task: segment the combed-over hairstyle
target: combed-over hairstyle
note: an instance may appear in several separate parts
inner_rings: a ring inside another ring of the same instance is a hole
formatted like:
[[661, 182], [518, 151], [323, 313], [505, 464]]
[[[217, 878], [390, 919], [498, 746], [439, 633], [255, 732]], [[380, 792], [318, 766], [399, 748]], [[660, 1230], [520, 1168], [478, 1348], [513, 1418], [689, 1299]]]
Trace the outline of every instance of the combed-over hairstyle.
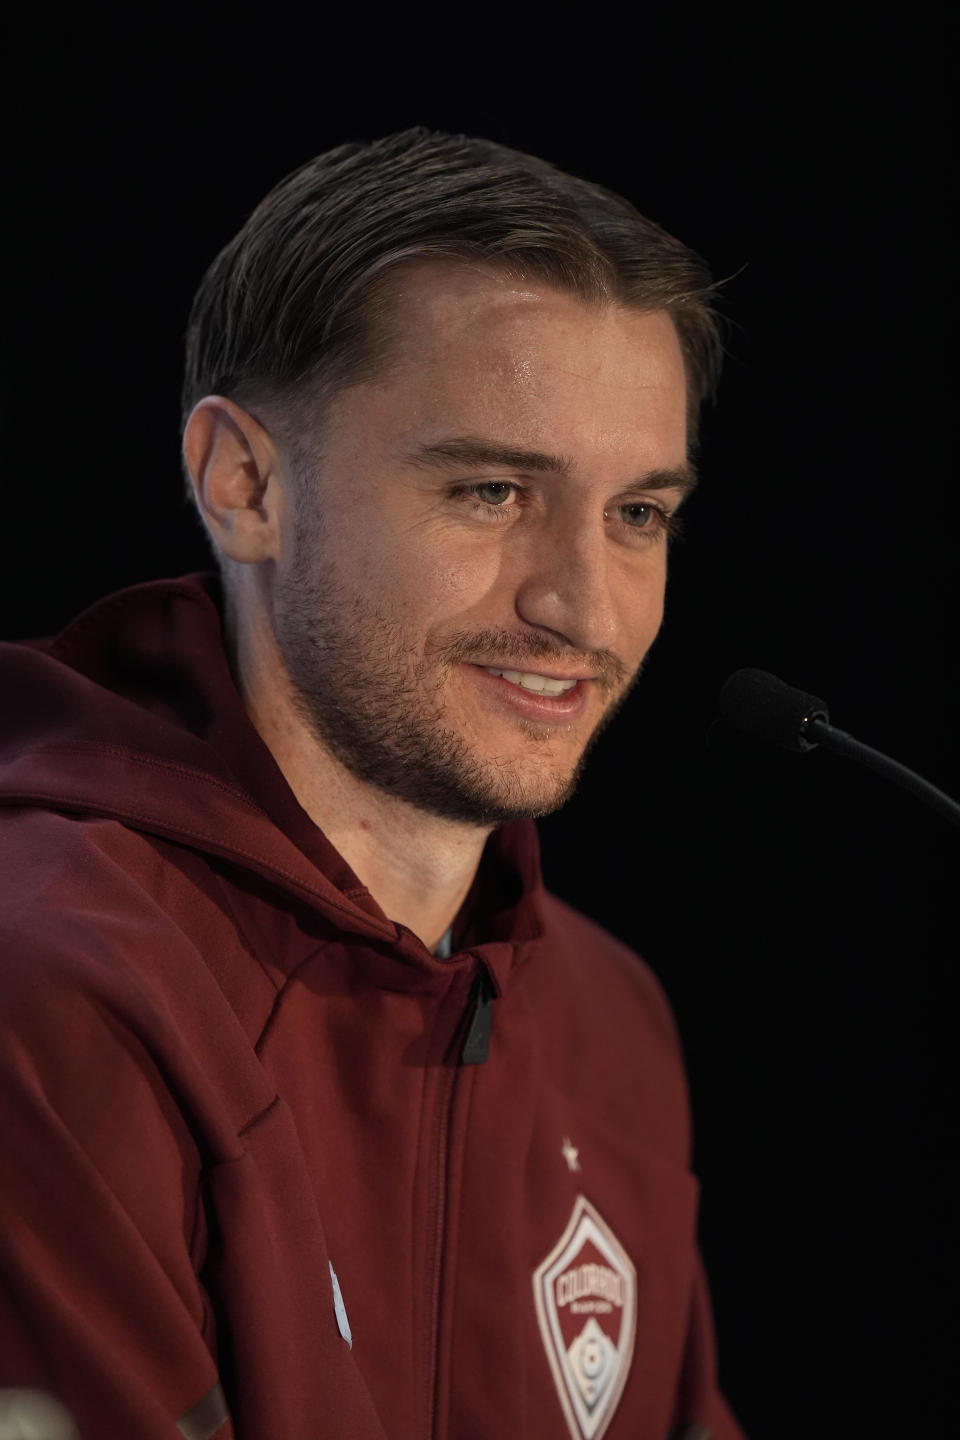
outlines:
[[386, 373], [399, 335], [391, 327], [391, 286], [397, 266], [445, 257], [488, 262], [512, 278], [545, 282], [599, 307], [618, 302], [645, 311], [666, 310], [674, 320], [683, 352], [688, 382], [691, 440], [695, 438], [699, 408], [718, 382], [723, 347], [711, 301], [714, 289], [707, 266], [700, 257], [611, 190], [567, 174], [541, 159], [488, 140], [415, 127], [368, 143], [347, 142], [305, 163], [271, 190], [209, 267], [194, 298], [187, 331], [181, 426], [205, 395], [220, 394], [251, 410], [290, 449], [296, 470], [317, 453], [325, 408], [339, 390]]

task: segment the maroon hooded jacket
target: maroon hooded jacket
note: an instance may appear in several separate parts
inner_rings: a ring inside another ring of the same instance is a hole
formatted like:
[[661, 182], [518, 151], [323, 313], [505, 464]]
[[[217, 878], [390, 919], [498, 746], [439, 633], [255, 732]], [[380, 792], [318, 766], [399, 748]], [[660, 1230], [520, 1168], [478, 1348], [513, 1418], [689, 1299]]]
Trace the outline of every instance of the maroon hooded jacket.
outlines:
[[222, 644], [222, 596], [213, 574], [138, 585], [95, 604], [53, 640], [0, 646], [0, 1135], [0, 1386], [46, 1391], [67, 1406], [85, 1440], [319, 1440], [663, 1440], [671, 1434], [739, 1440], [740, 1432], [717, 1389], [711, 1310], [696, 1243], [697, 1184], [690, 1172], [689, 1102], [674, 1021], [656, 980], [634, 953], [543, 889], [534, 824], [509, 824], [492, 835], [444, 959], [386, 915], [299, 805], [243, 709]]

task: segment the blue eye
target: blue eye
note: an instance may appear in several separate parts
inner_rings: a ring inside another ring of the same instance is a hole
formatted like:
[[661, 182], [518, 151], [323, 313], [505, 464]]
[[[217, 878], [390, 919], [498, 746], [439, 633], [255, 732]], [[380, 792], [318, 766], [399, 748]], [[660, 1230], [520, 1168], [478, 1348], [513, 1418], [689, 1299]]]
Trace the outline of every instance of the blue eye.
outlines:
[[[640, 502], [633, 502], [618, 508], [623, 512], [645, 512], [645, 519], [665, 518], [664, 513], [654, 506]], [[635, 528], [652, 528], [645, 524], [640, 524]]]
[[470, 488], [470, 492], [483, 499], [480, 492], [485, 491], [491, 491], [498, 492], [498, 496], [490, 500], [484, 501], [495, 505], [508, 498], [511, 492], [515, 491], [518, 487], [508, 482], [483, 482]]
[[[653, 540], [663, 537], [670, 539], [675, 538], [679, 535], [681, 528], [681, 521], [659, 505], [647, 502], [630, 502], [617, 507], [627, 528], [636, 533], [647, 535]], [[636, 520], [629, 518], [631, 511], [636, 516]]]
[[453, 499], [467, 502], [473, 510], [487, 517], [495, 519], [506, 518], [507, 513], [512, 513], [517, 507], [517, 503], [505, 504], [514, 495], [518, 503], [522, 487], [513, 482], [497, 481], [456, 486], [451, 493]]

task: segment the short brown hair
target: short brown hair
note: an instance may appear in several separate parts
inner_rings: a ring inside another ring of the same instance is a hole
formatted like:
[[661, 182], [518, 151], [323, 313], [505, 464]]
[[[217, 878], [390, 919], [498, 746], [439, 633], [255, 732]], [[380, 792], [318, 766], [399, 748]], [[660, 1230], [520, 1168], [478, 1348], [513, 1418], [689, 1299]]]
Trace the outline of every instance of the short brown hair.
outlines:
[[723, 352], [709, 271], [702, 259], [611, 190], [567, 174], [546, 161], [491, 141], [416, 127], [367, 143], [349, 142], [317, 156], [276, 184], [209, 267], [196, 293], [188, 323], [181, 425], [204, 395], [221, 394], [245, 406], [263, 405], [284, 442], [302, 457], [313, 449], [308, 437], [319, 433], [324, 407], [342, 387], [379, 377], [388, 367], [393, 339], [389, 326], [392, 271], [401, 264], [444, 257], [486, 261], [516, 278], [541, 280], [599, 306], [613, 302], [672, 314], [687, 369], [691, 438], [695, 437], [700, 404], [715, 391]]

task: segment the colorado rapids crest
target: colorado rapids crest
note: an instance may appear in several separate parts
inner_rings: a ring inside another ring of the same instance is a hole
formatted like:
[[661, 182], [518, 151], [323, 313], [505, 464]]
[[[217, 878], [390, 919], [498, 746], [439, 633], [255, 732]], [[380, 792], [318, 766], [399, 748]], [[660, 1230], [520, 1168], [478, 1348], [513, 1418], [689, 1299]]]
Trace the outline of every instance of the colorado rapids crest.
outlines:
[[593, 1206], [581, 1195], [577, 1199], [568, 1224], [558, 1243], [533, 1274], [533, 1285], [538, 1321], [562, 1409], [573, 1440], [600, 1440], [611, 1420], [628, 1375], [633, 1351], [636, 1323], [636, 1272], [631, 1260]]

